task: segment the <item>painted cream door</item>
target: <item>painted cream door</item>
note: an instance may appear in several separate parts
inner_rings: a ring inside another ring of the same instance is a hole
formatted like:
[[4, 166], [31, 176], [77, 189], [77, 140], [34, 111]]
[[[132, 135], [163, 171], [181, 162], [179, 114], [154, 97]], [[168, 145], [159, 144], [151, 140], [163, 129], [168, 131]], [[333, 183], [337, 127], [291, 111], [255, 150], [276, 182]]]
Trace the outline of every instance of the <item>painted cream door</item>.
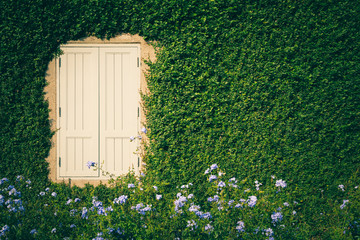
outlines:
[[130, 136], [138, 134], [139, 124], [138, 110], [139, 104], [139, 82], [140, 74], [138, 64], [139, 47], [134, 45], [128, 45], [116, 46], [112, 45], [90, 46], [67, 45], [62, 47], [63, 53], [59, 64], [59, 119], [59, 143], [58, 147], [59, 161], [59, 177], [102, 177], [100, 171], [89, 170], [86, 166], [87, 161], [92, 161], [102, 165], [103, 169], [116, 175], [124, 174], [132, 167], [138, 172], [138, 156], [134, 153], [137, 147], [136, 143], [129, 141]]
[[135, 154], [137, 146], [135, 142], [130, 142], [130, 136], [138, 135], [138, 128], [139, 86], [139, 69], [137, 64], [138, 48], [122, 48], [100, 48], [100, 60], [101, 64], [100, 73], [100, 162], [104, 161], [104, 169], [109, 172], [118, 175], [125, 173], [130, 169], [134, 168], [138, 172], [138, 156]]

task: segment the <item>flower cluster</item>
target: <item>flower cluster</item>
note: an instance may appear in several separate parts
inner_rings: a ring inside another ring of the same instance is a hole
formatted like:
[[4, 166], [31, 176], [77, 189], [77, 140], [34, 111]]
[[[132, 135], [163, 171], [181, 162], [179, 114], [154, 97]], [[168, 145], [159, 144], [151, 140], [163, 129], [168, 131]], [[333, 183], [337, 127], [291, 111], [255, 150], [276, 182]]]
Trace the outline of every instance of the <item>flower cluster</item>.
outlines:
[[125, 204], [127, 199], [128, 199], [128, 196], [124, 195], [123, 195], [119, 196], [120, 197], [114, 199], [113, 203], [116, 204]]
[[[35, 224], [26, 228], [27, 234], [40, 239], [44, 236], [48, 237], [51, 233], [53, 238], [66, 239], [72, 239], [74, 235], [60, 236], [62, 234], [80, 232], [84, 224], [93, 229], [91, 234], [83, 237], [89, 239], [129, 239], [133, 238], [132, 232], [134, 228], [143, 233], [155, 229], [153, 224], [158, 224], [155, 216], [164, 216], [158, 212], [164, 210], [161, 206], [165, 206], [172, 226], [180, 226], [178, 237], [193, 239], [199, 238], [199, 234], [206, 234], [210, 239], [220, 235], [228, 239], [243, 238], [266, 239], [273, 239], [278, 236], [282, 237], [281, 232], [297, 231], [296, 226], [298, 215], [295, 210], [302, 209], [296, 207], [297, 202], [283, 197], [288, 195], [287, 189], [279, 194], [279, 189], [287, 188], [287, 183], [281, 179], [276, 181], [271, 187], [263, 186], [260, 192], [261, 183], [257, 181], [253, 182], [246, 179], [238, 182], [234, 177], [227, 180], [216, 164], [212, 164], [205, 173], [210, 175], [206, 185], [210, 187], [204, 191], [202, 196], [197, 195], [192, 187], [192, 183], [185, 184], [178, 187], [178, 192], [168, 199], [171, 194], [163, 195], [162, 187], [144, 185], [145, 181], [140, 183], [136, 178], [131, 178], [120, 186], [125, 193], [111, 200], [100, 200], [96, 197], [86, 201], [86, 197], [78, 198], [74, 196], [64, 196], [61, 191], [50, 191], [49, 187], [42, 191], [38, 189], [34, 191], [34, 196], [40, 205], [35, 207], [42, 215], [50, 211], [53, 218], [68, 218], [72, 219], [47, 228], [46, 234], [43, 227]], [[1, 179], [0, 198], [0, 218], [6, 215], [13, 216], [20, 216], [16, 212], [22, 211], [21, 216], [23, 216], [28, 201], [21, 199], [22, 195], [17, 189], [24, 190], [16, 184], [30, 185], [32, 181], [24, 181], [23, 177], [18, 177], [14, 186], [8, 183], [7, 179]], [[0, 222], [5, 225], [0, 230], [0, 237], [8, 238], [17, 227], [13, 227], [10, 222]], [[351, 197], [350, 200], [344, 200], [340, 208], [345, 209], [349, 204]], [[342, 192], [346, 188], [340, 184], [339, 188]], [[161, 220], [167, 222], [166, 217]], [[129, 220], [126, 224], [123, 219]], [[268, 200], [275, 199], [273, 203]], [[53, 202], [56, 206], [52, 207]]]
[[283, 217], [282, 213], [280, 212], [275, 212], [271, 215], [272, 223], [276, 223], [281, 221]]
[[238, 221], [237, 223], [236, 230], [239, 232], [245, 232], [245, 225], [243, 221]]
[[278, 187], [285, 188], [287, 186], [286, 182], [281, 179], [280, 180], [276, 180], [275, 186]]
[[339, 207], [342, 209], [346, 206], [344, 205], [350, 201], [348, 200], [343, 200], [343, 204]]
[[151, 205], [147, 205], [146, 208], [143, 203], [140, 203], [135, 206], [132, 206], [131, 209], [134, 210], [138, 211], [139, 214], [144, 215], [145, 215], [146, 212], [151, 211]]

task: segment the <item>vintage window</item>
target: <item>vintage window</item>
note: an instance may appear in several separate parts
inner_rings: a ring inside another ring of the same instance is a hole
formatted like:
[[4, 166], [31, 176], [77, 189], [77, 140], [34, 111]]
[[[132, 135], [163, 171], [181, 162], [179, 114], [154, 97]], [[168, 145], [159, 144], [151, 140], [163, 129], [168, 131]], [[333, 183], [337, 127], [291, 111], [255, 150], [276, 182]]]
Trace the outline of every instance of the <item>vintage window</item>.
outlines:
[[136, 142], [130, 142], [129, 138], [139, 132], [140, 124], [139, 108], [140, 98], [140, 68], [139, 64], [140, 50], [140, 44], [68, 44], [61, 47], [63, 53], [57, 60], [56, 66], [57, 70], [57, 105], [58, 109], [57, 120], [57, 152], [58, 178], [101, 178], [101, 172], [90, 170], [85, 166], [89, 160], [100, 164], [104, 162], [103, 169], [117, 175], [124, 174], [133, 166], [137, 172], [139, 168], [139, 156], [134, 153], [138, 147]]

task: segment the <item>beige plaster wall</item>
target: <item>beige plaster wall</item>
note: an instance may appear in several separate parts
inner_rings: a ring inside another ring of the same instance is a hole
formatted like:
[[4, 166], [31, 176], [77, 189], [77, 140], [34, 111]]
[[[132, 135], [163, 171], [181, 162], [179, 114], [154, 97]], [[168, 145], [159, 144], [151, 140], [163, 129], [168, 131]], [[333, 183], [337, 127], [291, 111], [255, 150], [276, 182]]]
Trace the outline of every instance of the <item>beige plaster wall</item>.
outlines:
[[[54, 182], [63, 182], [67, 183], [71, 182], [72, 185], [76, 185], [81, 187], [88, 183], [96, 185], [100, 183], [101, 180], [90, 180], [61, 178], [57, 176], [58, 171], [57, 166], [57, 113], [58, 115], [57, 106], [57, 88], [57, 68], [56, 70], [57, 59], [53, 59], [48, 66], [48, 70], [46, 74], [46, 79], [48, 83], [47, 87], [44, 89], [49, 105], [50, 112], [49, 116], [52, 130], [56, 132], [52, 139], [52, 146], [47, 161], [49, 162], [50, 172], [49, 179]], [[140, 81], [140, 88], [143, 93], [147, 93], [147, 89], [145, 75], [148, 68], [144, 61], [147, 60], [156, 61], [155, 53], [155, 49], [149, 44], [139, 35], [122, 34], [108, 40], [104, 40], [93, 37], [89, 37], [75, 41], [71, 41], [67, 43], [86, 44], [124, 44], [129, 43], [133, 44], [135, 43], [140, 44], [141, 63], [140, 68], [141, 72]], [[145, 122], [145, 117], [142, 110], [141, 115], [141, 123]], [[107, 182], [106, 180], [102, 179], [103, 184]]]

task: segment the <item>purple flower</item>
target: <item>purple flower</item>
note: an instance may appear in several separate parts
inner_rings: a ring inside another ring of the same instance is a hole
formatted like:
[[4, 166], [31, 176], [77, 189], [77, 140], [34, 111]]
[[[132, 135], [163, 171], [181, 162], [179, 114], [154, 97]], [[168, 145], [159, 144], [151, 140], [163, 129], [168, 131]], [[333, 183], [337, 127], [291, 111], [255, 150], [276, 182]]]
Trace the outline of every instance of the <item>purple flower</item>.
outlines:
[[226, 186], [225, 182], [221, 181], [217, 184], [219, 185], [217, 186], [221, 188]]
[[7, 231], [11, 230], [9, 229], [11, 228], [7, 225], [4, 225], [0, 231], [0, 237], [5, 235]]
[[187, 203], [187, 198], [183, 196], [179, 196], [177, 200], [174, 201], [175, 207], [175, 211], [178, 212], [179, 212], [179, 209], [183, 207], [185, 204], [186, 201]]
[[191, 228], [191, 230], [194, 230], [194, 227], [197, 228], [197, 225], [195, 221], [193, 220], [189, 220], [191, 221], [186, 221], [188, 222], [187, 227]]
[[255, 182], [256, 190], [259, 191], [259, 187], [263, 184], [261, 183], [260, 183], [256, 180]]
[[212, 218], [211, 213], [209, 212], [205, 212], [207, 213], [202, 213], [200, 216], [200, 218], [204, 219], [208, 219]]
[[280, 222], [282, 220], [283, 216], [281, 212], [274, 212], [271, 216], [272, 221], [273, 223]]
[[135, 185], [133, 183], [129, 183], [131, 184], [128, 184], [128, 188], [135, 188]]
[[145, 135], [147, 132], [147, 130], [144, 126], [141, 130], [141, 133], [142, 131]]
[[22, 194], [19, 192], [14, 188], [13, 188], [9, 191], [9, 195], [19, 196], [18, 195], [20, 196]]
[[207, 174], [211, 172], [209, 168], [205, 170], [204, 174]]
[[264, 231], [266, 236], [272, 236], [273, 234], [273, 230], [270, 228], [262, 230]]
[[276, 180], [275, 186], [278, 187], [286, 188], [285, 187], [287, 186], [286, 182], [281, 179], [280, 180]]
[[255, 196], [250, 196], [248, 202], [248, 206], [250, 207], [254, 207], [255, 206], [257, 201], [257, 197]]
[[83, 207], [82, 212], [81, 218], [83, 218], [84, 220], [84, 218], [88, 219], [87, 212], [88, 214], [88, 211], [86, 207]]
[[159, 200], [162, 198], [162, 195], [160, 195], [156, 194], [156, 199]]
[[219, 196], [217, 195], [216, 194], [213, 198], [211, 197], [208, 198], [208, 201], [211, 202], [215, 201], [216, 203], [219, 199]]
[[58, 229], [54, 228], [51, 230], [51, 233], [56, 233], [56, 230]]
[[346, 206], [344, 205], [350, 201], [348, 200], [343, 200], [343, 204], [339, 207], [342, 209]]
[[237, 181], [235, 177], [231, 178], [230, 177], [229, 182], [235, 182], [236, 184]]
[[338, 185], [338, 188], [343, 191], [345, 191], [344, 186], [345, 185]]
[[158, 191], [158, 187], [157, 186], [153, 186], [153, 188], [156, 190], [154, 191]]
[[200, 207], [201, 206], [196, 205], [192, 205], [188, 210], [191, 212], [195, 212], [195, 213], [199, 211]]
[[135, 137], [134, 136], [130, 136], [130, 141], [134, 141], [135, 139]]
[[235, 205], [235, 208], [238, 208], [242, 206], [239, 202], [238, 204]]
[[217, 179], [216, 175], [211, 175], [209, 178], [209, 182], [210, 182]]
[[121, 195], [120, 197], [114, 199], [113, 203], [116, 204], [124, 204], [128, 198], [129, 197], [125, 195]]
[[217, 169], [218, 168], [217, 164], [212, 164], [210, 167], [211, 171]]
[[95, 166], [95, 162], [91, 161], [88, 161], [86, 165], [89, 169], [93, 166]]
[[32, 235], [37, 233], [37, 230], [35, 229], [33, 229], [30, 231], [30, 235], [31, 233]]
[[69, 199], [66, 203], [66, 205], [69, 205], [72, 201], [72, 199]]
[[236, 229], [240, 232], [245, 232], [245, 225], [243, 221], [239, 221], [237, 222], [238, 226], [237, 224]]
[[135, 208], [136, 208], [137, 212], [138, 211], [143, 207], [144, 207], [143, 203], [138, 203], [140, 204], [137, 204]]
[[52, 195], [54, 198], [55, 196], [56, 198], [57, 194], [56, 192], [52, 192], [51, 196]]
[[209, 224], [208, 224], [204, 227], [205, 231], [211, 232], [209, 231], [212, 231], [214, 229], [213, 226], [212, 226]]

